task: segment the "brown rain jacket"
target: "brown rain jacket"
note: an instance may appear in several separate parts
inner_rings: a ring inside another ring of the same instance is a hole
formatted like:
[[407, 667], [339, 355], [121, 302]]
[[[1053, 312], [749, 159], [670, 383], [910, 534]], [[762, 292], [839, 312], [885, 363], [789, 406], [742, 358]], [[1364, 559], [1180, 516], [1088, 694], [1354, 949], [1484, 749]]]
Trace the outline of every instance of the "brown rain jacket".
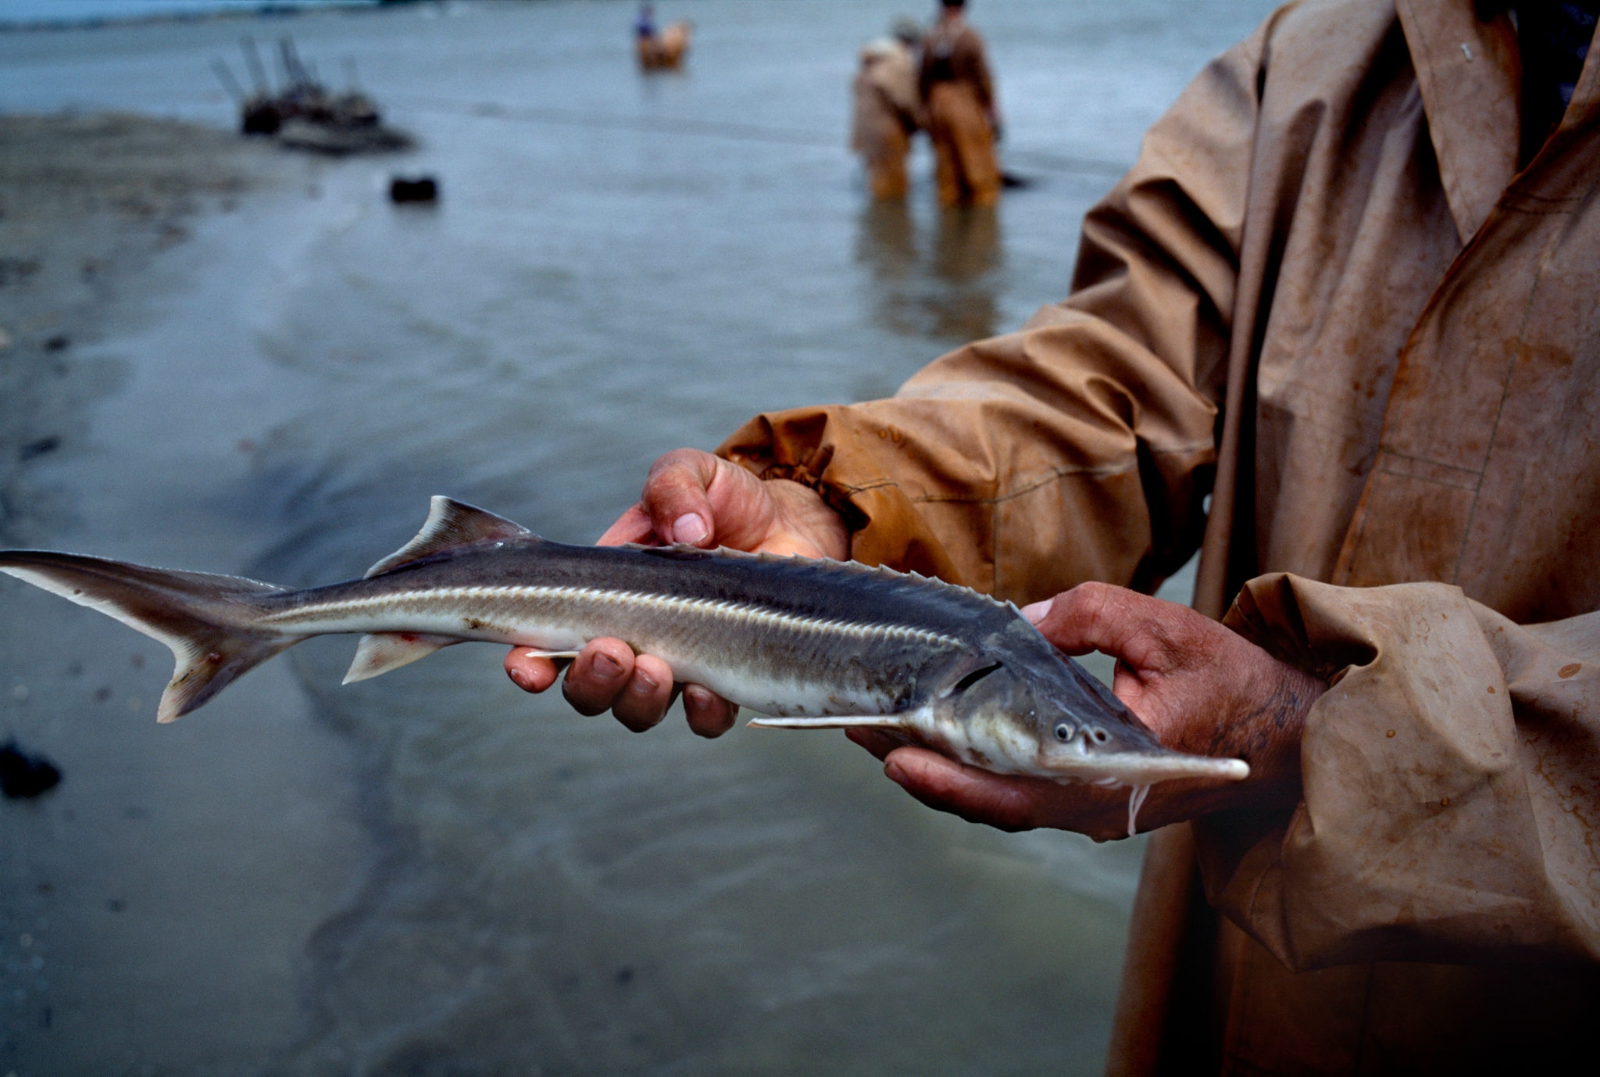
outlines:
[[847, 518], [855, 558], [939, 575], [1022, 603], [1095, 579], [1150, 589], [1200, 547], [1197, 605], [1268, 649], [1335, 684], [1309, 713], [1303, 741], [1304, 800], [1293, 814], [1223, 814], [1157, 833], [1146, 856], [1112, 1051], [1111, 1071], [1297, 1073], [1464, 1072], [1589, 1048], [1600, 990], [1600, 580], [1600, 56], [1592, 49], [1563, 122], [1532, 160], [1519, 165], [1519, 49], [1507, 15], [1479, 19], [1470, 0], [1333, 0], [1289, 5], [1205, 70], [1149, 133], [1133, 171], [1087, 216], [1070, 298], [1040, 311], [1018, 332], [961, 347], [914, 376], [892, 399], [759, 415], [719, 450], [759, 474], [811, 483]]

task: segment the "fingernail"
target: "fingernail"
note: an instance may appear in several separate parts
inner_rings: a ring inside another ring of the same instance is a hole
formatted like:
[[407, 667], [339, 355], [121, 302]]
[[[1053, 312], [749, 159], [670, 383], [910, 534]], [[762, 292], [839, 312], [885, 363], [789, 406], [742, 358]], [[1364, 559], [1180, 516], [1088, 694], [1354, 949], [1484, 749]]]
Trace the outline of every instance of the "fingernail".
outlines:
[[1030, 623], [1038, 624], [1045, 618], [1052, 604], [1050, 600], [1028, 604], [1019, 611]]
[[607, 680], [614, 679], [621, 674], [622, 668], [615, 660], [602, 653], [595, 657], [592, 668], [595, 675], [600, 678]]
[[907, 778], [905, 771], [899, 765], [899, 764], [891, 759], [891, 760], [885, 763], [884, 772], [886, 777], [898, 784], [904, 785]]
[[647, 695], [653, 694], [658, 683], [653, 677], [636, 669], [630, 688], [635, 694]]
[[520, 669], [513, 671], [509, 671], [510, 679], [520, 688], [525, 691], [531, 690], [531, 682], [526, 673]]
[[673, 523], [673, 537], [676, 542], [692, 545], [699, 545], [709, 536], [709, 530], [707, 524], [701, 516], [691, 512], [680, 517]]

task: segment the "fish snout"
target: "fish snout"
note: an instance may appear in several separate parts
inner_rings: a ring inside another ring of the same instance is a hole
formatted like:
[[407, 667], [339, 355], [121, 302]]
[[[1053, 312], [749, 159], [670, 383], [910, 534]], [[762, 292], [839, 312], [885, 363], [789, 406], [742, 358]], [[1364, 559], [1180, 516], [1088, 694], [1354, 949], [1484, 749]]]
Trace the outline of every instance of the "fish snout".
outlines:
[[1066, 782], [1084, 781], [1104, 785], [1146, 786], [1164, 781], [1186, 778], [1238, 781], [1249, 776], [1249, 766], [1240, 759], [1216, 758], [1175, 751], [1160, 745], [1153, 737], [1117, 737], [1116, 732], [1094, 722], [1080, 723], [1059, 720], [1040, 744], [1036, 766], [1054, 780]]

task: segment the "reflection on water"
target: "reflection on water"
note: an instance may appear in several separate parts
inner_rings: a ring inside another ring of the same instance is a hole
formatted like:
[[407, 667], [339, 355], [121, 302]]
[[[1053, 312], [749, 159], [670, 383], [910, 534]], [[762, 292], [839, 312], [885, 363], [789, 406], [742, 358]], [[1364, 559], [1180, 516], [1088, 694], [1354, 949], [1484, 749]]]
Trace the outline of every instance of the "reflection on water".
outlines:
[[913, 275], [917, 259], [914, 227], [909, 206], [905, 199], [882, 200], [870, 199], [865, 202], [861, 213], [856, 249], [857, 261], [868, 267], [876, 282], [886, 286], [898, 285]]
[[860, 212], [854, 258], [867, 272], [871, 286], [871, 316], [876, 325], [895, 334], [960, 343], [993, 335], [1000, 327], [999, 293], [1005, 284], [1002, 271], [1004, 258], [999, 211], [993, 207], [935, 207], [931, 218], [920, 220], [906, 200], [869, 201]]
[[941, 207], [931, 263], [934, 275], [948, 287], [945, 295], [935, 305], [936, 331], [966, 341], [993, 335], [997, 328], [996, 279], [1002, 258], [998, 211], [993, 207]]

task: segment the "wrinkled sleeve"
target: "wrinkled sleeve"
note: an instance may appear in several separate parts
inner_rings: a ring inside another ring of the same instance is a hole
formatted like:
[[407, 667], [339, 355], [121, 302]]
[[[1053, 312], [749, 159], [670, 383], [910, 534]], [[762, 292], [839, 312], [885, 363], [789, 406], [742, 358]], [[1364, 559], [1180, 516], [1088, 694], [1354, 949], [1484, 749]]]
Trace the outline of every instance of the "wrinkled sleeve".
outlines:
[[1600, 613], [1534, 626], [1518, 626], [1447, 585], [1428, 583], [1355, 590], [1274, 574], [1247, 584], [1226, 623], [1282, 659], [1335, 681], [1307, 716], [1302, 745], [1304, 800], [1288, 824], [1243, 842], [1227, 819], [1196, 823], [1203, 879], [1217, 906], [1294, 970], [1379, 959], [1470, 962], [1481, 959], [1600, 959], [1600, 702]]
[[852, 528], [852, 557], [934, 575], [1018, 601], [1048, 596], [1091, 578], [1151, 589], [1197, 547], [1215, 459], [1214, 428], [1226, 361], [1256, 107], [1256, 77], [1261, 51], [1259, 34], [1213, 62], [1147, 134], [1136, 166], [1085, 219], [1072, 293], [1065, 302], [1039, 310], [1020, 331], [961, 347], [919, 372], [890, 399], [854, 404], [807, 407], [756, 416], [717, 450], [763, 477], [794, 479], [817, 488]]

